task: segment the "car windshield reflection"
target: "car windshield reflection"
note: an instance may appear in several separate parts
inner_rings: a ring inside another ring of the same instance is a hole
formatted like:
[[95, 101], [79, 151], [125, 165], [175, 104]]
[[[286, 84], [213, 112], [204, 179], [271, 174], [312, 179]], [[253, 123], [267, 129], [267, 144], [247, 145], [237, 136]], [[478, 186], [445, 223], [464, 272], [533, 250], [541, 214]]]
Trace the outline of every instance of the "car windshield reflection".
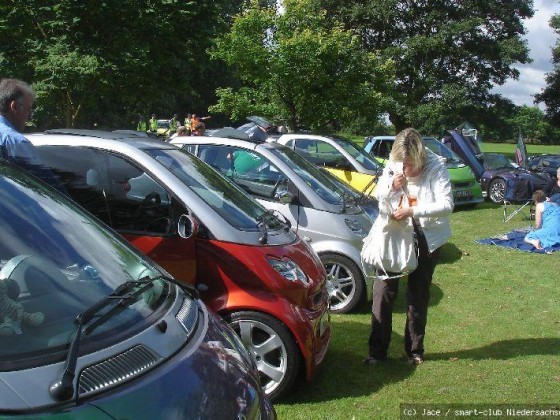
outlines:
[[[159, 277], [163, 275], [156, 266], [152, 266], [87, 213], [68, 200], [53, 193], [42, 184], [7, 166], [0, 169], [0, 294], [4, 316], [0, 331], [3, 336], [0, 346], [0, 370], [3, 363], [26, 360], [37, 360], [42, 356], [65, 350], [76, 327], [75, 317], [125, 282]], [[117, 343], [124, 333], [142, 327], [149, 316], [161, 306], [169, 291], [164, 281], [157, 280], [122, 312], [108, 320], [83, 338], [83, 342], [93, 347]]]

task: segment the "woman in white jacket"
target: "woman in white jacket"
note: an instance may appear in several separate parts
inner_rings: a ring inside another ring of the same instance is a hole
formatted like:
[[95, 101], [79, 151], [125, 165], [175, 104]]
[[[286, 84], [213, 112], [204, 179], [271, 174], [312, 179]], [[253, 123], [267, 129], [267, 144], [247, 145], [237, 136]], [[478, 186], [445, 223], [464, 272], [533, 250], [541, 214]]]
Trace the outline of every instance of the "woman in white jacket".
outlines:
[[[429, 291], [440, 247], [447, 242], [451, 234], [449, 216], [453, 210], [453, 201], [450, 178], [442, 158], [427, 150], [420, 134], [412, 128], [408, 128], [397, 134], [391, 151], [390, 158], [376, 187], [376, 195], [379, 202], [380, 212], [392, 207], [388, 205], [400, 192], [405, 191], [409, 198], [409, 205], [391, 212], [391, 216], [397, 220], [413, 218], [419, 249], [418, 267], [408, 275], [406, 294], [407, 316], [404, 339], [405, 351], [411, 364], [417, 365], [423, 362], [424, 350], [424, 339], [429, 299]], [[386, 359], [392, 330], [392, 315], [393, 305], [398, 292], [399, 277], [382, 280], [376, 280], [374, 284], [372, 322], [369, 343], [369, 356], [363, 361], [367, 364], [373, 364]]]

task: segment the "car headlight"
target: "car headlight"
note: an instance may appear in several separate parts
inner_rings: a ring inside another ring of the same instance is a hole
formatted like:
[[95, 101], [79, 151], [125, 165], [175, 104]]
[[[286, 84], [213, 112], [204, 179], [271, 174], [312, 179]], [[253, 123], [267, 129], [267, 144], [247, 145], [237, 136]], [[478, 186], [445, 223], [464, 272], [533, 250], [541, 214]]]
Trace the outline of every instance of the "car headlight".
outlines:
[[360, 222], [353, 220], [349, 219], [345, 219], [345, 222], [349, 229], [355, 234], [361, 237], [361, 238], [365, 238], [367, 236], [368, 232], [366, 232]]
[[305, 284], [309, 283], [307, 276], [301, 268], [292, 260], [288, 258], [278, 259], [279, 258], [268, 257], [267, 261], [277, 272], [285, 278], [290, 281], [299, 281]]

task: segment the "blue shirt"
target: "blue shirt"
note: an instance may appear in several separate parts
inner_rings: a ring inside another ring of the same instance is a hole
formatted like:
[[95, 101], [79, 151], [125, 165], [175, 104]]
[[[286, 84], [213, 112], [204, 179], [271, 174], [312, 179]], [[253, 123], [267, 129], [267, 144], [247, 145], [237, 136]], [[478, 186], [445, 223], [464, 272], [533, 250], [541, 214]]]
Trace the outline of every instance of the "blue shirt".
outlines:
[[0, 158], [3, 157], [28, 171], [64, 194], [68, 195], [61, 183], [54, 175], [51, 171], [43, 166], [35, 151], [33, 144], [13, 127], [12, 123], [2, 115], [0, 115]]
[[0, 146], [2, 149], [2, 155], [7, 154], [6, 158], [23, 166], [29, 165], [38, 164], [37, 157], [32, 143], [14, 128], [11, 122], [2, 115], [0, 115]]

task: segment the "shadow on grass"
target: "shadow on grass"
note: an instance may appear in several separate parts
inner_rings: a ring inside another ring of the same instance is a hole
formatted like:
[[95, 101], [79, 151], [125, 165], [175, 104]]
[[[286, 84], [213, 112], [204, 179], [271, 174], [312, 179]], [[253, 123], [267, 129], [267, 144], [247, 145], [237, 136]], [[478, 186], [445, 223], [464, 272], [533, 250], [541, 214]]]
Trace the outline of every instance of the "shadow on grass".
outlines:
[[[440, 265], [447, 264], [451, 264], [461, 259], [462, 255], [462, 251], [453, 243], [445, 243], [441, 248], [437, 264]], [[436, 267], [436, 273], [437, 271], [437, 265]]]
[[[401, 279], [399, 283], [399, 292], [396, 300], [394, 306], [393, 313], [405, 313], [406, 311], [405, 296], [404, 298], [406, 287], [406, 279]], [[442, 300], [443, 296], [443, 291], [436, 283], [432, 283], [430, 290], [430, 300], [429, 305], [430, 307], [435, 306]], [[366, 302], [364, 300], [352, 310], [351, 314], [370, 314], [372, 309], [372, 301]]]
[[350, 322], [339, 325], [333, 333], [333, 338], [328, 353], [319, 373], [313, 381], [308, 383], [303, 376], [299, 377], [291, 391], [286, 396], [274, 402], [280, 404], [289, 404], [313, 403], [336, 400], [342, 398], [353, 398], [373, 394], [385, 386], [403, 381], [412, 375], [415, 369], [412, 365], [408, 364], [406, 359], [395, 356], [403, 346], [403, 336], [393, 333], [390, 348], [390, 358], [377, 365], [364, 365], [362, 361], [367, 355], [367, 343], [370, 331], [370, 326], [359, 323]]
[[557, 355], [560, 347], [560, 338], [526, 338], [524, 339], [516, 339], [500, 341], [484, 346], [476, 348], [461, 350], [454, 352], [433, 353], [428, 356], [428, 360], [460, 360], [464, 359], [475, 360], [505, 360], [522, 356], [543, 355]]

